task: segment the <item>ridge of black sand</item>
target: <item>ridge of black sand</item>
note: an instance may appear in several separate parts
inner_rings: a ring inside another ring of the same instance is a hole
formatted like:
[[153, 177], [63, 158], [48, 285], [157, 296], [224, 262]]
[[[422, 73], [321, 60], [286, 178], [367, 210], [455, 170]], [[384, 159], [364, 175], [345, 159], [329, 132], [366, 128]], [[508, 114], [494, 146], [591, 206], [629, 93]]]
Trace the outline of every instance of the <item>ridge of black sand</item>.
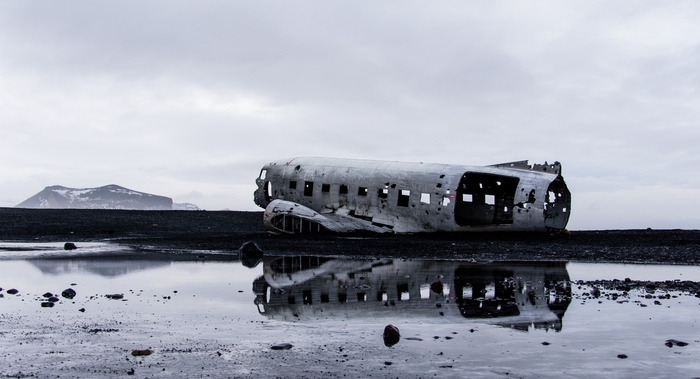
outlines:
[[263, 212], [219, 211], [160, 211], [0, 208], [0, 241], [53, 242], [81, 242], [110, 240], [139, 249], [145, 253], [168, 252], [185, 252], [189, 250], [211, 250], [234, 253], [245, 241], [255, 241], [267, 254], [282, 255], [319, 255], [361, 257], [384, 257], [510, 261], [559, 261], [700, 264], [700, 230], [628, 230], [572, 231], [570, 235], [471, 233], [430, 233], [415, 235], [337, 234], [287, 236], [268, 235], [262, 224]]

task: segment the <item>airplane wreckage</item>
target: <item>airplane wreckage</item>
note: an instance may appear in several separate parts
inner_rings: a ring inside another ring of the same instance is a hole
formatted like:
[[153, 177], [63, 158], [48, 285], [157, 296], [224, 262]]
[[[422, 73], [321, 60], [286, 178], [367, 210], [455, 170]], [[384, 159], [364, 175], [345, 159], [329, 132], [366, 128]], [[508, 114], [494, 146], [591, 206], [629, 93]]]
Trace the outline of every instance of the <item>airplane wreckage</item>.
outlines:
[[529, 165], [527, 160], [486, 166], [474, 166], [307, 157], [271, 162], [263, 167], [256, 181], [258, 187], [254, 194], [254, 203], [265, 209], [264, 224], [269, 232], [277, 234], [332, 232], [344, 233], [366, 231], [381, 233], [465, 232], [541, 232], [558, 233], [564, 229], [569, 219], [571, 208], [571, 196], [562, 176], [560, 163]]

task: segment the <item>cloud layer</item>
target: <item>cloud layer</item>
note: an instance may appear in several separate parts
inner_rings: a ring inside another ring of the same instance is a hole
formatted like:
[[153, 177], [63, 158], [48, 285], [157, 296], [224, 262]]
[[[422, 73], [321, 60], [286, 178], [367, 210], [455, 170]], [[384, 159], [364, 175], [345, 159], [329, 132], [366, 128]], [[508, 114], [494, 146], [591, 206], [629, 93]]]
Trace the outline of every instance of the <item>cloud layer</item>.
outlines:
[[264, 162], [292, 156], [328, 156], [481, 165], [523, 159], [539, 162], [560, 160], [573, 195], [571, 229], [636, 228], [699, 228], [700, 167], [700, 23], [700, 4], [693, 2], [496, 2], [480, 3], [411, 1], [372, 3], [342, 2], [179, 2], [167, 1], [94, 3], [76, 1], [66, 4], [25, 1], [0, 4], [0, 206], [13, 206], [49, 185], [94, 187], [112, 183], [212, 209], [256, 210], [252, 201], [253, 181]]

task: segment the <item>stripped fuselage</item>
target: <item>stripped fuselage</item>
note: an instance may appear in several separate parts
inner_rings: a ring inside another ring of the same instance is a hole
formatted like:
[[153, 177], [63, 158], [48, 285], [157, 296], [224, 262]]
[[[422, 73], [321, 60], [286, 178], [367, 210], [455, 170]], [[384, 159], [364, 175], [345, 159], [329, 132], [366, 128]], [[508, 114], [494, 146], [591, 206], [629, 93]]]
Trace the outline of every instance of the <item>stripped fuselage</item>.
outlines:
[[561, 175], [561, 167], [558, 163], [530, 166], [524, 161], [488, 166], [472, 166], [326, 158], [295, 158], [268, 163], [263, 167], [256, 183], [258, 187], [254, 196], [256, 204], [266, 209], [264, 222], [270, 232], [294, 233], [327, 230], [338, 232], [367, 231], [403, 233], [429, 232], [516, 231], [556, 232], [564, 229], [568, 221], [571, 207], [571, 195]]

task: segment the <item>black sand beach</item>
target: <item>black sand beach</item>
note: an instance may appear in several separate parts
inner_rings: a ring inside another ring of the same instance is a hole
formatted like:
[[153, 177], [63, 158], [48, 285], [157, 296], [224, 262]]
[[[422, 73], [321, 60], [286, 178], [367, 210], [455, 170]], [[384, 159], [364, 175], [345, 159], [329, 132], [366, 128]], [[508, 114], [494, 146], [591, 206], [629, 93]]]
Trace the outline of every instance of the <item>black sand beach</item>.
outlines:
[[0, 241], [72, 242], [113, 240], [141, 250], [145, 253], [170, 252], [185, 252], [189, 250], [210, 250], [234, 253], [245, 241], [254, 241], [267, 253], [276, 255], [297, 254], [361, 257], [390, 257], [436, 259], [466, 259], [504, 261], [556, 261], [700, 264], [700, 230], [625, 230], [571, 231], [571, 235], [523, 234], [489, 234], [351, 235], [275, 236], [267, 234], [262, 223], [263, 212], [215, 211], [167, 211], [23, 209], [0, 208]]

